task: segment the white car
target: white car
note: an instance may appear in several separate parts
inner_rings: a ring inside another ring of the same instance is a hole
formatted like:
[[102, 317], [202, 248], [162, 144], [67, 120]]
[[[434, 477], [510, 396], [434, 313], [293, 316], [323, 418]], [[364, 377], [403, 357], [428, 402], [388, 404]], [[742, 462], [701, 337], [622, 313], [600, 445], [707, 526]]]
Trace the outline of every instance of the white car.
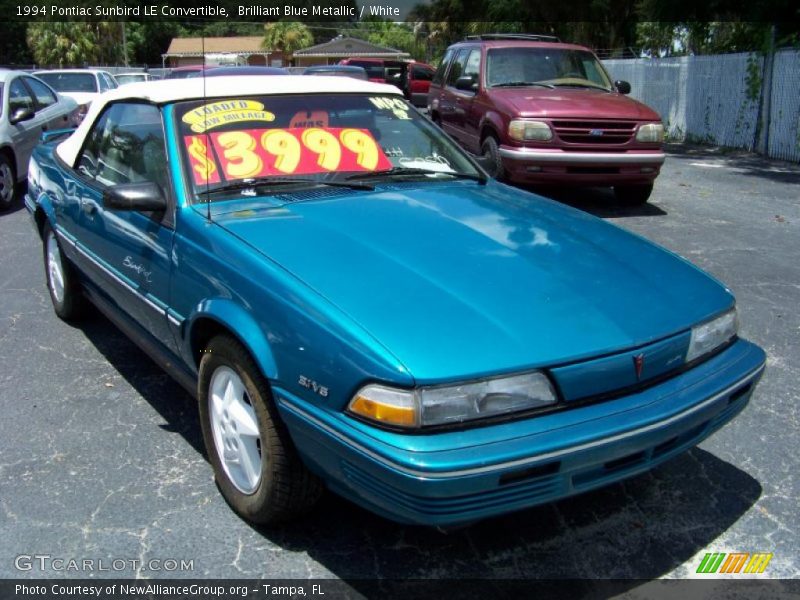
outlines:
[[81, 118], [86, 113], [93, 100], [100, 94], [108, 90], [118, 88], [119, 84], [111, 73], [103, 70], [93, 69], [60, 69], [56, 70], [44, 70], [33, 73], [52, 87], [60, 94], [74, 99], [79, 105]]
[[77, 105], [73, 99], [61, 96], [39, 79], [21, 71], [0, 69], [0, 212], [10, 207], [16, 195], [18, 184], [26, 178], [29, 159], [34, 148], [40, 141], [44, 132], [50, 132], [72, 128], [77, 124]]
[[126, 85], [126, 84], [150, 81], [154, 79], [150, 74], [142, 72], [136, 72], [132, 73], [125, 73], [113, 75], [115, 79], [119, 85]]

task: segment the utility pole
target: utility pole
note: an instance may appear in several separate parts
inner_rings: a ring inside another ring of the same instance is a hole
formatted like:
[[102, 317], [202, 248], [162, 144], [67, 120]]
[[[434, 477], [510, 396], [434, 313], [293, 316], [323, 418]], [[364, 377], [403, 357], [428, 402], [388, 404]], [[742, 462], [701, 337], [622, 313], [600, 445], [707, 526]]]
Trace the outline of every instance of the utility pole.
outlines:
[[127, 44], [126, 25], [126, 21], [121, 21], [122, 35], [123, 58], [124, 66], [127, 67], [129, 66], [128, 53]]
[[759, 116], [755, 132], [756, 152], [763, 155], [768, 156], [769, 150], [769, 133], [771, 118], [772, 90], [773, 72], [775, 57], [776, 25], [772, 24], [769, 35], [768, 49], [764, 57], [761, 95], [760, 96]]

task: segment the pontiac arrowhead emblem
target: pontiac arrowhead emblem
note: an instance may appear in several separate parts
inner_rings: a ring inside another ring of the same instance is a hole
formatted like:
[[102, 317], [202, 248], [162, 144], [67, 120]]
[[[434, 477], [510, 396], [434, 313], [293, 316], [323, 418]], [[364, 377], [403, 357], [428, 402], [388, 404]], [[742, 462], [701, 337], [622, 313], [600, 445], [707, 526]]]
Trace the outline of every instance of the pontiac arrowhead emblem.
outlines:
[[633, 360], [637, 379], [637, 381], [642, 379], [641, 378], [644, 362], [644, 354], [642, 353], [637, 355], [633, 356]]

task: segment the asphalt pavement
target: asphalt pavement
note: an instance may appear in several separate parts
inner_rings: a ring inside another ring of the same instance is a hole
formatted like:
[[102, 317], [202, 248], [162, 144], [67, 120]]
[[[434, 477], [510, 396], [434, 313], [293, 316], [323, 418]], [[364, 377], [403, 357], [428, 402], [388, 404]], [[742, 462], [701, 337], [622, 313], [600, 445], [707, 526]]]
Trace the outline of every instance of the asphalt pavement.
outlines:
[[[342, 578], [358, 590], [360, 578], [627, 578], [639, 580], [693, 576], [705, 552], [773, 552], [765, 577], [800, 577], [798, 540], [800, 455], [797, 451], [800, 366], [800, 167], [748, 155], [673, 146], [649, 204], [633, 209], [617, 205], [607, 190], [558, 191], [556, 198], [672, 249], [726, 283], [738, 297], [742, 335], [763, 346], [769, 355], [767, 371], [749, 406], [738, 418], [692, 451], [645, 475], [587, 494], [448, 532], [393, 524], [330, 494], [302, 522], [273, 529], [256, 528], [237, 518], [218, 493], [204, 452], [195, 402], [109, 322], [100, 316], [73, 327], [55, 317], [45, 287], [40, 244], [21, 202], [0, 217], [0, 573], [0, 577], [155, 577]], [[94, 560], [94, 572], [58, 570], [52, 566], [54, 559]], [[121, 567], [98, 572], [98, 565]]]

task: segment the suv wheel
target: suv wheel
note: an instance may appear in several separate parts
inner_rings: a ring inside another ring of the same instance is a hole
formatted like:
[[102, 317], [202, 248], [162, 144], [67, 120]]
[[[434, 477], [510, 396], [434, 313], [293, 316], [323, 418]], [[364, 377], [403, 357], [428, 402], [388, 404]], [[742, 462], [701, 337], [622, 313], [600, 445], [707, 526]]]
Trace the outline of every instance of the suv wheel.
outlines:
[[497, 141], [493, 136], [488, 135], [481, 145], [482, 156], [486, 158], [487, 172], [493, 177], [499, 180], [504, 180], [506, 177], [506, 172], [502, 162]]
[[628, 205], [640, 205], [647, 202], [653, 190], [653, 183], [648, 184], [619, 186], [614, 187], [615, 198], [621, 203]]
[[53, 230], [49, 224], [45, 224], [43, 232], [43, 253], [46, 281], [54, 311], [59, 318], [67, 321], [77, 319], [85, 314], [88, 302], [82, 292], [81, 285], [73, 267], [63, 255], [56, 236]]
[[8, 157], [4, 153], [0, 153], [0, 210], [4, 210], [9, 208], [14, 200], [16, 189], [16, 181], [13, 167]]
[[235, 339], [224, 335], [213, 338], [204, 351], [200, 362], [198, 388], [199, 408], [205, 445], [221, 492], [233, 509], [241, 516], [251, 522], [266, 524], [287, 520], [311, 508], [319, 498], [322, 488], [320, 481], [303, 466], [278, 415], [266, 380], [246, 349]]

